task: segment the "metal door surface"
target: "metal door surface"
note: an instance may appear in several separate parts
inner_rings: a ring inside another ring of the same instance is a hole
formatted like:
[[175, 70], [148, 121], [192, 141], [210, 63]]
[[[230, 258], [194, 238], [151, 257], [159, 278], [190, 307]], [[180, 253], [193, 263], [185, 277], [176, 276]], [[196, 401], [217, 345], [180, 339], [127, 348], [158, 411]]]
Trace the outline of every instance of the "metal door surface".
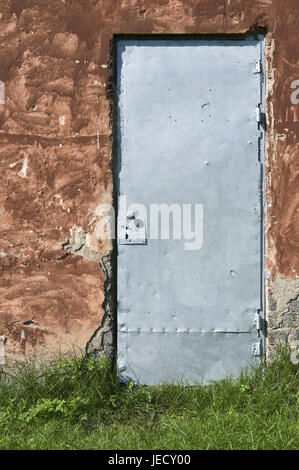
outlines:
[[[263, 103], [264, 88], [263, 71], [264, 40], [259, 38], [231, 39], [118, 39], [117, 44], [117, 130], [118, 202], [117, 279], [118, 367], [120, 379], [140, 384], [154, 384], [165, 382], [204, 383], [237, 374], [263, 355], [263, 332], [263, 148], [264, 144]], [[188, 225], [188, 215], [193, 214], [192, 226]], [[158, 231], [153, 225], [159, 215]]]

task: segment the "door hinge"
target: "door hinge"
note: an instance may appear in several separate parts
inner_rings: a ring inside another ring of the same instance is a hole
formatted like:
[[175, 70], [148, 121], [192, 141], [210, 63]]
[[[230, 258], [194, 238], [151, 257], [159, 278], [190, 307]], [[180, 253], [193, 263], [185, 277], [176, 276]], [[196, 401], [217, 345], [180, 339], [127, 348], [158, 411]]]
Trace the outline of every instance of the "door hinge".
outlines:
[[256, 120], [259, 126], [265, 127], [266, 123], [266, 115], [263, 111], [262, 109], [262, 105], [260, 103], [256, 108]]
[[257, 312], [255, 316], [255, 325], [257, 330], [260, 331], [263, 329], [263, 319], [259, 312]]
[[262, 339], [259, 339], [259, 341], [253, 344], [252, 351], [252, 355], [255, 356], [262, 356], [263, 352], [263, 346]]
[[253, 345], [252, 350], [252, 354], [255, 356], [262, 356], [263, 354], [263, 345], [262, 334], [264, 326], [264, 322], [259, 309], [255, 315], [255, 325], [257, 332], [257, 337], [258, 335], [257, 342]]
[[262, 116], [263, 114], [261, 109], [261, 105], [259, 104], [256, 108], [256, 120], [258, 124], [261, 124], [262, 122]]

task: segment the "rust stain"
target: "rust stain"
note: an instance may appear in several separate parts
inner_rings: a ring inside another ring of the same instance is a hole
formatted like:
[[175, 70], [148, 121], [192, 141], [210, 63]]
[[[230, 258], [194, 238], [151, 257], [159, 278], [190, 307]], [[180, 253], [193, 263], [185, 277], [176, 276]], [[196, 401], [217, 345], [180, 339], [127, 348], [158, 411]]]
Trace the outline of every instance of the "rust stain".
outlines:
[[[5, 84], [6, 102], [0, 106], [0, 217], [0, 335], [6, 336], [5, 355], [18, 358], [30, 353], [39, 354], [66, 348], [73, 344], [83, 348], [101, 323], [105, 276], [96, 262], [63, 250], [61, 246], [69, 240], [71, 231], [75, 226], [92, 237], [92, 250], [103, 256], [109, 251], [109, 246], [94, 237], [96, 223], [91, 223], [99, 203], [112, 197], [110, 104], [111, 92], [109, 73], [111, 39], [114, 34], [196, 34], [243, 33], [263, 27], [267, 29], [268, 52], [269, 70], [268, 78], [275, 77], [268, 93], [267, 196], [267, 264], [272, 278], [294, 279], [298, 273], [298, 154], [299, 108], [290, 101], [292, 81], [299, 80], [298, 35], [299, 25], [298, 0], [284, 0], [281, 15], [282, 2], [277, 0], [83, 0], [0, 0], [0, 78]], [[34, 327], [23, 324], [34, 321]]]

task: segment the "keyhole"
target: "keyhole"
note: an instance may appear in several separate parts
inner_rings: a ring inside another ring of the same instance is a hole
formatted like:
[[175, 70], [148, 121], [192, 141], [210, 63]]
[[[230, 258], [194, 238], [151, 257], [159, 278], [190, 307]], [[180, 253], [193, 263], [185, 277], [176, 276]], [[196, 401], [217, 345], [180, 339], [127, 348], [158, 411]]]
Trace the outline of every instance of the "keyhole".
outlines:
[[142, 229], [144, 225], [143, 221], [139, 219], [136, 219], [135, 221], [135, 225], [137, 228]]

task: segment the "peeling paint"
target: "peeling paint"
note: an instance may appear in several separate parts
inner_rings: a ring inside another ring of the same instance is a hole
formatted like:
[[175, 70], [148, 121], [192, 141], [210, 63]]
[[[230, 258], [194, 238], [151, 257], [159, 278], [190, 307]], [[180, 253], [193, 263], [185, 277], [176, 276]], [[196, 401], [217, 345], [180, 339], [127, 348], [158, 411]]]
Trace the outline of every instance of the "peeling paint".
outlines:
[[90, 261], [99, 262], [101, 259], [101, 255], [91, 247], [91, 237], [89, 233], [83, 231], [81, 227], [74, 226], [71, 230], [71, 236], [66, 243], [62, 243], [62, 248], [70, 253], [78, 255], [83, 257]]
[[21, 169], [19, 173], [19, 177], [20, 176], [23, 178], [27, 178], [27, 174], [28, 162], [26, 156], [23, 161], [23, 164]]
[[63, 115], [59, 117], [59, 124], [60, 126], [64, 126], [65, 124], [65, 116]]
[[5, 336], [0, 336], [0, 365], [5, 365], [6, 362], [5, 357], [5, 347], [7, 339]]

